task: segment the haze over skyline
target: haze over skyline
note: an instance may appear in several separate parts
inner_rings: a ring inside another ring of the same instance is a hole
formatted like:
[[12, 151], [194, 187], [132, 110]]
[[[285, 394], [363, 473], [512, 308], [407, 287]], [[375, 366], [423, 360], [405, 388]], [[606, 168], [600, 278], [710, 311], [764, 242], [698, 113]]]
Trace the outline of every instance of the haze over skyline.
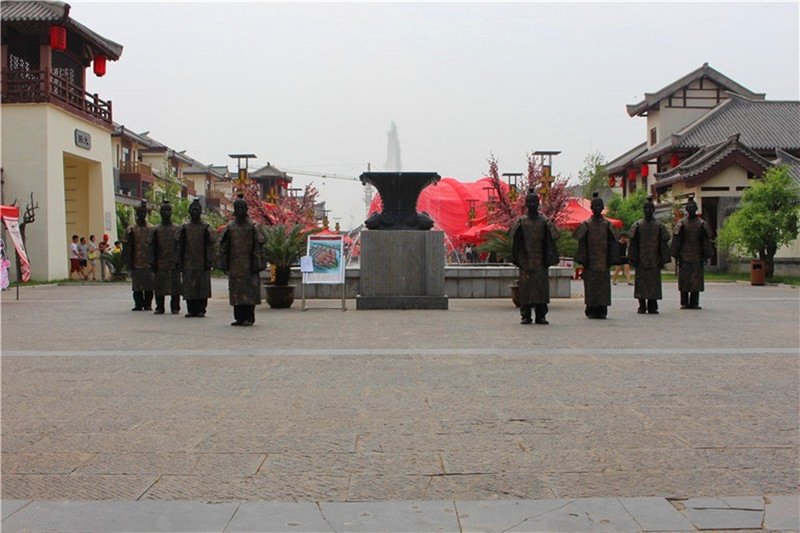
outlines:
[[[523, 172], [528, 150], [562, 150], [553, 162], [556, 174], [576, 176], [585, 156], [596, 149], [609, 161], [645, 139], [645, 119], [628, 117], [625, 107], [706, 63], [753, 91], [766, 93], [768, 99], [798, 100], [800, 83], [800, 6], [796, 3], [746, 4], [600, 4], [453, 4], [93, 3], [73, 1], [71, 16], [100, 34], [125, 46], [121, 59], [110, 63], [105, 78], [87, 75], [87, 89], [113, 101], [115, 122], [154, 138], [206, 164], [236, 166], [227, 153], [256, 153], [251, 169], [270, 163], [291, 173], [293, 169], [357, 176], [370, 165], [379, 171], [387, 157], [387, 133], [393, 120], [397, 125], [404, 171], [433, 171], [467, 182], [484, 176], [490, 152], [499, 158], [501, 172]], [[347, 229], [365, 219], [361, 183], [294, 175], [294, 187], [313, 182], [332, 214]]]

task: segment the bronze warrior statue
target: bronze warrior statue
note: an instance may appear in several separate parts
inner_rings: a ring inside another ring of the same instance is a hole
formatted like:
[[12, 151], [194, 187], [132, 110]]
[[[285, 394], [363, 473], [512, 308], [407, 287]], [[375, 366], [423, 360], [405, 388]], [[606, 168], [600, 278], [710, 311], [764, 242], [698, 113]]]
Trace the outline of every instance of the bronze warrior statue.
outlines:
[[512, 261], [519, 269], [519, 299], [522, 324], [531, 324], [532, 306], [535, 310], [535, 323], [540, 324], [548, 324], [546, 317], [549, 300], [549, 266], [557, 264], [559, 260], [555, 242], [560, 236], [553, 223], [539, 213], [539, 197], [533, 189], [529, 189], [525, 199], [528, 212], [526, 216], [518, 218], [514, 223], [510, 231], [512, 242]]
[[161, 222], [155, 229], [153, 239], [153, 248], [155, 279], [155, 299], [156, 305], [155, 314], [165, 314], [165, 297], [170, 295], [170, 307], [172, 315], [180, 313], [180, 272], [175, 268], [174, 253], [178, 228], [172, 221], [172, 207], [169, 201], [164, 200], [160, 208]]
[[266, 269], [263, 246], [265, 239], [258, 225], [249, 220], [247, 202], [240, 196], [234, 203], [234, 219], [223, 230], [220, 243], [220, 268], [227, 273], [229, 286], [229, 303], [233, 306], [234, 318], [233, 326], [252, 326], [255, 321], [255, 305], [261, 302], [259, 271]]
[[151, 310], [154, 287], [153, 259], [151, 246], [154, 232], [154, 228], [146, 222], [146, 218], [148, 210], [146, 201], [142, 200], [135, 210], [136, 223], [126, 229], [123, 239], [123, 257], [130, 270], [134, 303], [133, 311]]
[[175, 265], [182, 276], [181, 293], [187, 304], [187, 318], [196, 317], [204, 317], [206, 313], [208, 300], [211, 296], [211, 280], [210, 275], [213, 262], [213, 236], [209, 225], [201, 220], [202, 206], [196, 198], [189, 206], [190, 220], [179, 227], [176, 236]]
[[681, 309], [702, 309], [699, 305], [699, 293], [704, 291], [704, 266], [713, 255], [713, 249], [711, 228], [703, 219], [697, 216], [698, 207], [693, 197], [690, 197], [686, 205], [687, 215], [675, 225], [671, 247], [671, 255], [676, 258], [678, 269], [678, 285], [681, 301]]
[[644, 206], [644, 218], [634, 223], [631, 229], [631, 240], [628, 249], [628, 256], [636, 271], [634, 297], [638, 299], [639, 305], [638, 314], [658, 314], [658, 300], [662, 299], [661, 269], [670, 262], [669, 243], [669, 233], [665, 225], [654, 217], [655, 209], [652, 198], [648, 198]]
[[574, 236], [578, 241], [579, 248], [576, 260], [584, 266], [583, 278], [586, 308], [585, 313], [588, 318], [597, 319], [606, 319], [608, 308], [611, 304], [611, 292], [610, 267], [620, 263], [618, 240], [610, 222], [601, 215], [605, 205], [595, 192], [591, 204], [592, 216], [581, 224], [574, 232]]

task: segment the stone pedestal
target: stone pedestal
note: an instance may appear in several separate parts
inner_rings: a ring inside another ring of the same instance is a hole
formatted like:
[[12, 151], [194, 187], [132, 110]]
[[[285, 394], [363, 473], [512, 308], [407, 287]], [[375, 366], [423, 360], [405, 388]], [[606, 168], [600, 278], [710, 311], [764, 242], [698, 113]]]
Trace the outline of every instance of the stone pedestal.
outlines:
[[442, 231], [397, 230], [393, 231], [364, 231], [361, 235], [361, 248], [359, 294], [356, 299], [356, 309], [448, 309], [448, 299], [445, 293], [445, 277], [444, 236]]

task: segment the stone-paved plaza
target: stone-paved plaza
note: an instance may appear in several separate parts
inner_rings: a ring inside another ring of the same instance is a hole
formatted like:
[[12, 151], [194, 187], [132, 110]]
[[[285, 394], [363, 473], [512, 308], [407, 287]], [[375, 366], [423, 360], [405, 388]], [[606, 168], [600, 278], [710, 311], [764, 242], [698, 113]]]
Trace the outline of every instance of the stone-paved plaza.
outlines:
[[204, 320], [131, 311], [130, 288], [123, 284], [24, 287], [20, 302], [11, 290], [2, 293], [2, 499], [7, 500], [191, 500], [216, 503], [257, 501], [360, 502], [395, 500], [496, 500], [658, 496], [672, 498], [798, 494], [799, 489], [800, 291], [782, 286], [752, 287], [743, 283], [708, 283], [699, 311], [679, 310], [675, 283], [666, 283], [661, 315], [636, 315], [631, 286], [616, 286], [608, 321], [585, 320], [581, 298], [552, 301], [548, 326], [521, 326], [515, 307], [507, 300], [450, 300], [450, 311], [340, 311], [337, 301], [313, 300], [309, 311], [258, 308], [253, 328], [232, 328], [224, 280], [214, 280], [214, 297]]

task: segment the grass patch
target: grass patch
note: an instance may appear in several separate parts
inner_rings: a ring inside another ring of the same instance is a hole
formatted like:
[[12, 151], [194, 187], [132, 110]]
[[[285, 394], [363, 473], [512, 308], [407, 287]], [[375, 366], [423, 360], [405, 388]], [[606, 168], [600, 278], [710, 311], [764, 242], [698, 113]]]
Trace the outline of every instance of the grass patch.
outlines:
[[[720, 282], [728, 281], [732, 282], [737, 281], [744, 281], [749, 282], [751, 278], [749, 272], [724, 272], [706, 271], [704, 274], [705, 281], [713, 282], [716, 281]], [[795, 286], [800, 286], [800, 277], [792, 276], [775, 276], [765, 281], [769, 284], [785, 284]], [[677, 276], [672, 272], [662, 272], [662, 281], [677, 281]]]

